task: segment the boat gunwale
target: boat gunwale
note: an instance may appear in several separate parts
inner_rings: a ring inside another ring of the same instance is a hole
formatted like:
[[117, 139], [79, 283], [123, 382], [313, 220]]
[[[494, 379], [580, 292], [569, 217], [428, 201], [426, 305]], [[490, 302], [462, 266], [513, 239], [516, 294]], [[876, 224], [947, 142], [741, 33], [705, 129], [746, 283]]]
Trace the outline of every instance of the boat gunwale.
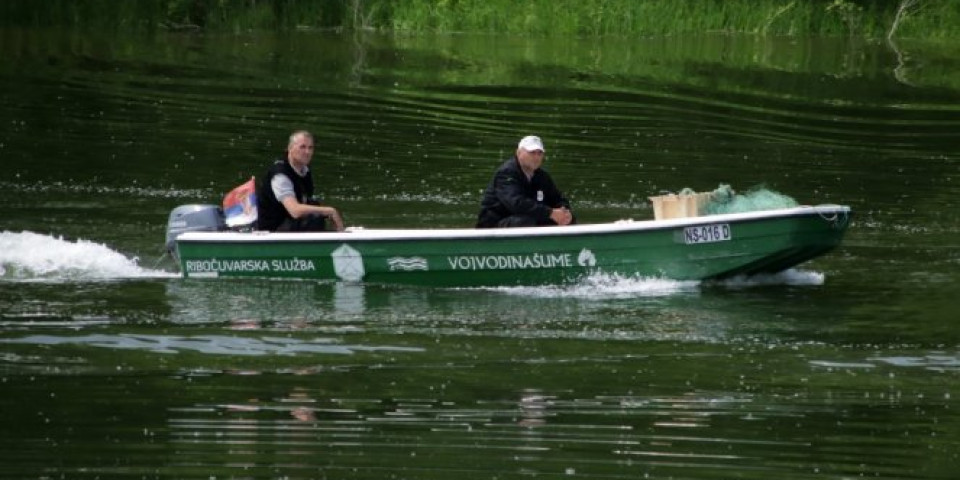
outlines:
[[176, 237], [177, 243], [285, 243], [397, 241], [432, 240], [466, 240], [559, 237], [566, 237], [654, 231], [658, 230], [721, 223], [739, 223], [766, 219], [816, 215], [824, 217], [836, 214], [849, 216], [851, 210], [849, 206], [832, 204], [824, 204], [770, 210], [657, 220], [622, 220], [608, 223], [547, 227], [494, 228], [490, 229], [462, 228], [424, 229], [372, 229], [358, 228], [340, 232], [268, 232], [264, 231], [242, 232], [225, 231], [211, 232], [185, 232]]

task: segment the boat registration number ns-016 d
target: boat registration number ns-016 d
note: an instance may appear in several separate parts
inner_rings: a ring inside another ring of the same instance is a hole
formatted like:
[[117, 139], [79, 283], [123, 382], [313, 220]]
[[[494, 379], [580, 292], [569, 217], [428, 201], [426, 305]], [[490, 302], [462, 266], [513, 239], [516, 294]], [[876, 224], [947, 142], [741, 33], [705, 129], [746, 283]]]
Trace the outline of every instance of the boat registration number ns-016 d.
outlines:
[[732, 240], [732, 234], [729, 224], [712, 224], [702, 226], [688, 227], [684, 229], [683, 239], [685, 244], [694, 244], [711, 243]]

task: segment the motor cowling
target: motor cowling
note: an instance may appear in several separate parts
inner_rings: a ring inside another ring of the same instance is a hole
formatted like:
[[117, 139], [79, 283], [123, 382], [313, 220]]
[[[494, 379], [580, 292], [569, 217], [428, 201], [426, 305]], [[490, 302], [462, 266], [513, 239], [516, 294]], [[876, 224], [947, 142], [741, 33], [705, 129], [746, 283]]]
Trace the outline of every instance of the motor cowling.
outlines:
[[226, 230], [222, 209], [216, 205], [200, 204], [180, 205], [172, 210], [169, 216], [166, 231], [166, 250], [176, 257], [176, 237], [182, 233], [189, 232], [212, 232]]

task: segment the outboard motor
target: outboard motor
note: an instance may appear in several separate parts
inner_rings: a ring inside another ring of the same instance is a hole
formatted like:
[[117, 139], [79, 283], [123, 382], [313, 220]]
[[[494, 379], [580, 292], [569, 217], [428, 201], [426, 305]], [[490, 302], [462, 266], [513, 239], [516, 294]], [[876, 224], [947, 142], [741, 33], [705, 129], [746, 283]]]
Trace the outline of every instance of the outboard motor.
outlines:
[[212, 232], [225, 230], [226, 226], [221, 208], [215, 205], [201, 204], [180, 205], [172, 210], [169, 216], [166, 233], [166, 250], [179, 262], [176, 247], [176, 238], [179, 234], [187, 232]]

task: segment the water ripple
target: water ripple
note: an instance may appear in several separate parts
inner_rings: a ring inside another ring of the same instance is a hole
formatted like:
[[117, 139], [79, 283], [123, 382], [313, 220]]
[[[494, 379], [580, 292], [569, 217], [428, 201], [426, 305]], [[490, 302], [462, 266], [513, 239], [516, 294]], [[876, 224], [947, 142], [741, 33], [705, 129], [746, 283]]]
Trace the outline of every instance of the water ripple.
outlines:
[[141, 335], [127, 334], [111, 335], [99, 334], [97, 335], [72, 336], [34, 335], [17, 338], [0, 339], [0, 343], [13, 344], [58, 345], [81, 345], [122, 350], [140, 350], [158, 353], [177, 353], [190, 351], [214, 355], [230, 355], [255, 356], [310, 354], [353, 354], [359, 352], [394, 351], [399, 352], [424, 352], [421, 348], [390, 346], [345, 345], [332, 338], [316, 338], [309, 340], [273, 337], [248, 337], [213, 335], [184, 336], [162, 335]]

